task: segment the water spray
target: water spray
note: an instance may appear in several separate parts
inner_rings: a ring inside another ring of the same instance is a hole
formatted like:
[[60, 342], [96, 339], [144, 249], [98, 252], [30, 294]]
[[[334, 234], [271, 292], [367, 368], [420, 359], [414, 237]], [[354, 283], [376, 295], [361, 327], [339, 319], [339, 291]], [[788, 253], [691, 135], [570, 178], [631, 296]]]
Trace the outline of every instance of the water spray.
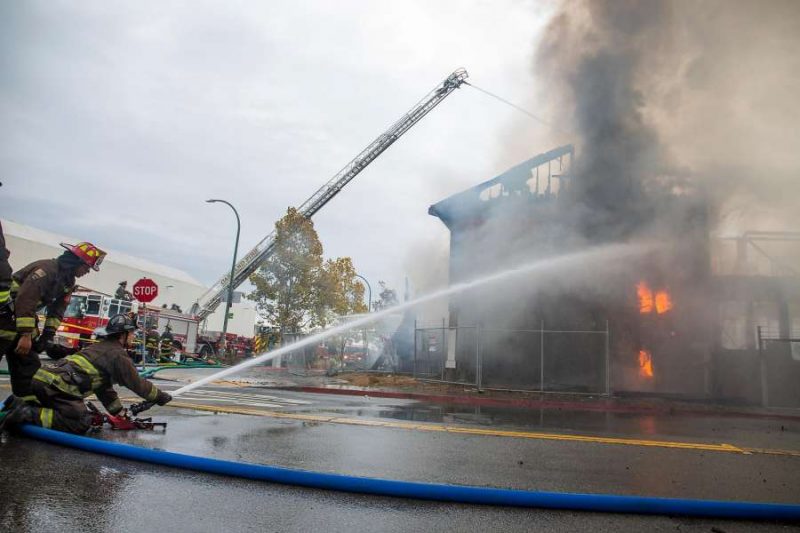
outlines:
[[649, 251], [653, 246], [642, 244], [615, 244], [591, 248], [586, 250], [540, 260], [470, 281], [459, 283], [433, 293], [423, 296], [309, 336], [297, 342], [263, 354], [179, 388], [170, 394], [175, 397], [199, 387], [298, 349], [315, 344], [339, 333], [363, 326], [395, 313], [409, 309], [440, 298], [523, 275], [533, 274], [538, 272], [559, 271], [587, 264], [595, 265], [600, 262], [623, 259]]

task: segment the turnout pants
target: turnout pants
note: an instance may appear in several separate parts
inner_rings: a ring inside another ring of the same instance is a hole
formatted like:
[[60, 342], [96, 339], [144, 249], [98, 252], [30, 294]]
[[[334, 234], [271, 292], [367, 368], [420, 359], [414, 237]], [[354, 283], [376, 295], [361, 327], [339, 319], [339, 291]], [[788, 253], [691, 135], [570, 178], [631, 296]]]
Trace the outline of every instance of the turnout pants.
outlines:
[[34, 394], [31, 385], [33, 376], [41, 366], [39, 355], [32, 350], [25, 356], [21, 356], [15, 353], [15, 350], [19, 336], [13, 339], [0, 339], [0, 361], [5, 354], [8, 364], [10, 379], [13, 394], [26, 400], [33, 400]]
[[83, 398], [75, 397], [37, 380], [33, 380], [32, 387], [36, 399], [40, 405], [36, 407], [36, 416], [34, 422], [38, 426], [76, 434], [84, 434], [91, 428], [92, 415], [86, 406]]

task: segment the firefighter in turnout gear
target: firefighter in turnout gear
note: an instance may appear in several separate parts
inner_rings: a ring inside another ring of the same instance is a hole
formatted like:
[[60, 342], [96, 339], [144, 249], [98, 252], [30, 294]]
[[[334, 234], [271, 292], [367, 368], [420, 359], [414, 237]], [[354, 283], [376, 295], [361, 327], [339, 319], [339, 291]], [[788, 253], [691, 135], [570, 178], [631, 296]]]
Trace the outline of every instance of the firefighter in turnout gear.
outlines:
[[[38, 355], [55, 336], [78, 277], [85, 276], [91, 269], [98, 270], [106, 253], [90, 243], [83, 242], [76, 245], [62, 244], [66, 251], [56, 259], [35, 261], [13, 274], [10, 290], [10, 304], [0, 308], [0, 357], [7, 356], [13, 394], [24, 399], [32, 396], [31, 379], [41, 365]], [[40, 335], [37, 313], [41, 308], [45, 308], [46, 318]]]
[[115, 292], [115, 298], [122, 300], [128, 301], [132, 301], [133, 297], [132, 293], [127, 290], [127, 281], [121, 281], [118, 286]]
[[123, 412], [124, 408], [113, 386], [120, 383], [145, 400], [164, 405], [173, 399], [169, 394], [160, 390], [149, 381], [140, 377], [126, 350], [137, 327], [135, 319], [129, 315], [119, 314], [112, 317], [105, 328], [100, 331], [101, 341], [63, 359], [48, 367], [39, 368], [34, 377], [32, 386], [37, 404], [27, 403], [16, 397], [11, 401], [11, 408], [4, 422], [7, 427], [27, 423], [81, 435], [91, 428], [92, 415], [83, 399], [94, 393], [110, 414], [116, 416]]
[[157, 330], [151, 326], [147, 330], [145, 336], [145, 346], [147, 354], [148, 359], [155, 361], [159, 350], [159, 336]]
[[[10, 292], [12, 280], [12, 269], [9, 262], [10, 252], [6, 249], [4, 235], [2, 229], [2, 225], [0, 225], [0, 313], [2, 313], [2, 309], [10, 304]], [[2, 353], [0, 353], [0, 358], [2, 358]]]
[[[11, 265], [8, 261], [9, 256], [11, 255], [6, 247], [6, 239], [3, 233], [3, 225], [0, 223], [0, 310], [7, 305], [11, 299]], [[0, 187], [2, 187], [3, 183], [0, 183]], [[0, 354], [0, 358], [2, 358], [3, 354]]]
[[161, 336], [160, 345], [160, 362], [171, 362], [174, 354], [173, 343], [174, 338], [171, 331], [171, 327], [167, 324], [164, 331]]
[[[2, 309], [8, 305], [10, 301], [10, 293], [12, 273], [12, 269], [9, 262], [10, 252], [6, 249], [2, 225], [0, 225], [0, 313], [2, 313]], [[2, 353], [0, 353], [0, 360], [2, 357]]]

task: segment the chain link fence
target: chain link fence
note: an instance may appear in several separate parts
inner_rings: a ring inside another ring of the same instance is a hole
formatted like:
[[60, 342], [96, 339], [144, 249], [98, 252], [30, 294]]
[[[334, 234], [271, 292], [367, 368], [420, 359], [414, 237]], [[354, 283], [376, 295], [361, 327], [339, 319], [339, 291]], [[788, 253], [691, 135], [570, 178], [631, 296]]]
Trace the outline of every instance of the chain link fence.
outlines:
[[443, 323], [439, 325], [415, 325], [413, 374], [416, 378], [431, 381], [475, 386], [477, 389], [597, 394], [610, 394], [609, 330], [608, 325], [602, 330], [548, 330], [542, 322], [539, 328], [517, 329], [476, 326], [449, 327]]

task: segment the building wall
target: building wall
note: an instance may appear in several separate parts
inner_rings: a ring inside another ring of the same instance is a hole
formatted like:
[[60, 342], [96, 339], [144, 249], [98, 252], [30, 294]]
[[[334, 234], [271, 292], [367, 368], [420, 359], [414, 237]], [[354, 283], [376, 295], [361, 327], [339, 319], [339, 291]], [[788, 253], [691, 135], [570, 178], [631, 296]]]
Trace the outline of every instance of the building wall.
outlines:
[[[183, 271], [107, 249], [100, 242], [100, 247], [108, 252], [98, 272], [93, 271], [78, 280], [79, 285], [104, 293], [113, 294], [116, 290], [120, 281], [127, 280], [129, 291], [135, 282], [144, 276], [152, 279], [159, 285], [159, 295], [151, 304], [159, 307], [163, 304], [169, 305], [176, 303], [187, 313], [193, 304], [208, 288]], [[15, 271], [36, 260], [58, 257], [63, 251], [59, 242], [77, 243], [79, 239], [54, 234], [2, 219], [2, 223], [7, 247], [11, 253], [10, 262]], [[254, 303], [246, 300], [239, 304], [233, 304], [232, 309], [234, 317], [228, 324], [228, 331], [239, 335], [252, 336], [256, 317]], [[207, 320], [206, 329], [210, 331], [221, 331], [224, 317], [223, 305]]]

